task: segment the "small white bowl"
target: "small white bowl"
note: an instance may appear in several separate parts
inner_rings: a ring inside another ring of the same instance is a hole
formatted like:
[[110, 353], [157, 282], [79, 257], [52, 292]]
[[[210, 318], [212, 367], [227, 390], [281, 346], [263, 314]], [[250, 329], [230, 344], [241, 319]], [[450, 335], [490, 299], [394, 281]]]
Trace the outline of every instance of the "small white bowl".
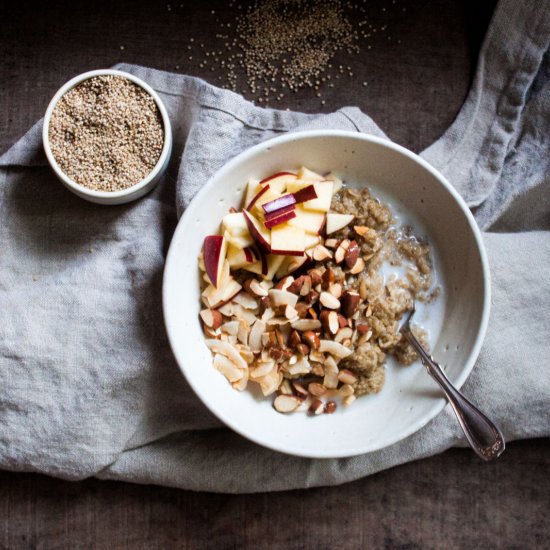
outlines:
[[260, 179], [280, 170], [298, 169], [302, 164], [321, 173], [333, 171], [351, 185], [368, 186], [384, 201], [389, 197], [396, 212], [411, 212], [423, 227], [420, 231], [430, 242], [436, 261], [435, 270], [446, 290], [439, 305], [426, 305], [425, 312], [435, 316], [436, 328], [431, 335], [431, 348], [435, 358], [443, 365], [447, 365], [446, 373], [458, 388], [462, 385], [473, 368], [485, 335], [490, 310], [490, 286], [488, 262], [478, 227], [466, 204], [443, 176], [417, 155], [389, 141], [360, 133], [336, 131], [313, 131], [288, 134], [262, 143], [244, 152], [225, 165], [199, 192], [181, 218], [170, 246], [165, 269], [163, 289], [163, 307], [168, 336], [178, 364], [192, 388], [213, 413], [235, 431], [257, 443], [275, 450], [299, 456], [320, 458], [343, 457], [371, 452], [393, 444], [416, 432], [439, 413], [446, 403], [441, 391], [419, 363], [406, 367], [388, 362], [385, 385], [380, 393], [359, 398], [348, 408], [339, 407], [335, 414], [310, 417], [303, 413], [279, 414], [272, 408], [272, 400], [251, 391], [237, 392], [212, 365], [212, 356], [205, 344], [199, 320], [200, 302], [200, 281], [197, 260], [205, 235], [217, 233], [222, 217], [230, 207], [240, 205], [246, 180], [250, 177]]
[[[83, 199], [100, 204], [113, 205], [126, 203], [140, 198], [154, 188], [167, 168], [172, 148], [172, 134], [170, 122], [166, 108], [157, 93], [145, 82], [131, 74], [116, 70], [94, 70], [76, 76], [61, 87], [54, 96], [48, 106], [44, 119], [42, 136], [44, 149], [49, 163], [59, 180], [71, 191]], [[144, 179], [124, 190], [111, 192], [92, 190], [76, 182], [64, 173], [55, 159], [49, 143], [49, 126], [52, 113], [59, 99], [70, 90], [82, 82], [93, 76], [113, 75], [123, 77], [135, 83], [152, 96], [161, 114], [164, 131], [164, 142], [160, 157], [154, 168]]]

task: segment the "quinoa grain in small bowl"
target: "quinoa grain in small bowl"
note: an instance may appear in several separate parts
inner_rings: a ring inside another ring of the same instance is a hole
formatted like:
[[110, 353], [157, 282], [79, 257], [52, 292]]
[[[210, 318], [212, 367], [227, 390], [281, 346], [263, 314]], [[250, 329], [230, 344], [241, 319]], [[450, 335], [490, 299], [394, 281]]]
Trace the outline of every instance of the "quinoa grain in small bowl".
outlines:
[[43, 142], [46, 155], [51, 166], [57, 176], [67, 188], [82, 198], [100, 204], [119, 204], [129, 202], [143, 196], [157, 184], [168, 164], [172, 143], [171, 128], [167, 112], [160, 98], [146, 83], [130, 74], [114, 70], [98, 70], [82, 74], [67, 82], [56, 94], [50, 103], [46, 112], [43, 129]]

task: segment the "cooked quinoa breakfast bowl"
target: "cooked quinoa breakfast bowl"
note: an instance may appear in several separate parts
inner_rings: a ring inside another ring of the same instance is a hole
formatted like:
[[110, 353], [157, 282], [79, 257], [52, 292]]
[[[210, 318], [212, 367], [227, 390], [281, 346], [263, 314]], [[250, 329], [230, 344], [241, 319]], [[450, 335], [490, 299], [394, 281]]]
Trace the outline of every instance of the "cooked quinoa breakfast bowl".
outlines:
[[[434, 301], [442, 289], [434, 284], [430, 244], [413, 234], [413, 228], [400, 226], [389, 206], [381, 203], [366, 187], [359, 189], [348, 187], [333, 173], [322, 175], [302, 166], [297, 173], [286, 171], [276, 173], [260, 181], [248, 180], [241, 210], [234, 208], [222, 218], [220, 233], [206, 237], [198, 263], [203, 280], [201, 320], [207, 344], [213, 353], [213, 366], [225, 376], [234, 389], [243, 391], [251, 384], [257, 384], [266, 398], [272, 396], [275, 410], [281, 413], [307, 411], [312, 415], [334, 413], [339, 405], [349, 406], [358, 397], [379, 392], [384, 385], [386, 356], [391, 356], [403, 365], [411, 365], [418, 357], [398, 330], [399, 322], [415, 301], [426, 303]], [[416, 326], [416, 335], [427, 346], [426, 331]]]
[[163, 288], [163, 306], [169, 340], [176, 359], [192, 389], [218, 418], [237, 432], [262, 445], [291, 454], [312, 457], [350, 456], [385, 447], [417, 431], [443, 408], [445, 401], [398, 330], [404, 317], [415, 303], [414, 334], [440, 361], [450, 379], [460, 387], [472, 367], [480, 347], [488, 316], [488, 276], [486, 259], [479, 235], [465, 206], [445, 179], [415, 155], [385, 140], [350, 132], [322, 131], [283, 136], [247, 150], [218, 171], [190, 203], [178, 225], [167, 258]]

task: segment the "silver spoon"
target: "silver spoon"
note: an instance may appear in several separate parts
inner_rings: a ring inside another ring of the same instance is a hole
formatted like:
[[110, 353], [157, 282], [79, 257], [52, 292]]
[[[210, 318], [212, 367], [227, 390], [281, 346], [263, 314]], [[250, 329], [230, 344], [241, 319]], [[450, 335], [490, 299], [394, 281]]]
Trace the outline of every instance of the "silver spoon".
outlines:
[[439, 384], [452, 407], [471, 447], [482, 460], [490, 461], [499, 457], [505, 449], [505, 441], [502, 433], [493, 423], [458, 390], [454, 387], [441, 368], [425, 350], [411, 331], [410, 322], [415, 312], [415, 306], [413, 302], [413, 307], [400, 328], [400, 332], [415, 349], [419, 355], [422, 363], [435, 381]]

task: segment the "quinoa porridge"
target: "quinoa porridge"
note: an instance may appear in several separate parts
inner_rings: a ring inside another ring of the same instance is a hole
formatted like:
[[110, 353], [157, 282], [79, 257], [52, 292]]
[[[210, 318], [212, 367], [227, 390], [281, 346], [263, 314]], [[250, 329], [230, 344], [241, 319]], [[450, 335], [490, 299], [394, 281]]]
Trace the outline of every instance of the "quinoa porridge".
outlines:
[[[358, 397], [379, 392], [384, 385], [387, 359], [391, 358], [403, 365], [411, 365], [418, 357], [398, 331], [400, 319], [416, 302], [430, 304], [438, 299], [439, 287], [435, 284], [431, 246], [416, 234], [411, 226], [399, 223], [391, 209], [371, 194], [368, 188], [356, 189], [347, 187], [333, 174], [320, 175], [302, 167], [298, 173], [282, 172], [260, 181], [249, 181], [241, 210], [233, 209], [222, 221], [220, 234], [206, 237], [199, 261], [203, 281], [201, 298], [205, 307], [200, 314], [207, 344], [214, 356], [213, 364], [237, 390], [243, 391], [251, 383], [259, 386], [264, 396], [274, 396], [274, 408], [280, 412], [307, 411], [314, 415], [334, 412], [339, 405], [348, 406]], [[428, 349], [428, 333], [416, 325], [412, 331]]]

